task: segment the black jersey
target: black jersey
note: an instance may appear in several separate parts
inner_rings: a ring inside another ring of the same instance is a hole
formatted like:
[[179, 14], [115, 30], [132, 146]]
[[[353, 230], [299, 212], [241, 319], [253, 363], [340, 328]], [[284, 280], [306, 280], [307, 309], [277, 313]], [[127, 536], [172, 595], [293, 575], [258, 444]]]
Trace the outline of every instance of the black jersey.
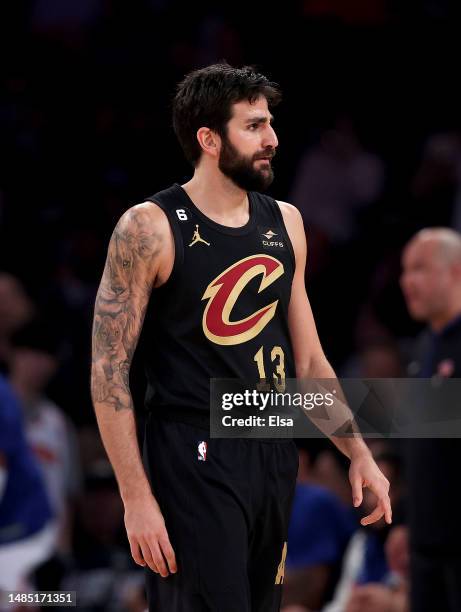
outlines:
[[174, 236], [175, 258], [172, 272], [166, 283], [152, 292], [143, 327], [140, 344], [148, 385], [146, 399], [147, 408], [162, 416], [187, 423], [207, 425], [209, 421], [210, 378], [237, 378], [247, 380], [268, 379], [281, 386], [285, 378], [295, 377], [294, 360], [288, 325], [288, 309], [295, 266], [293, 249], [286, 230], [278, 203], [270, 197], [254, 192], [249, 193], [249, 220], [243, 227], [233, 228], [221, 225], [208, 218], [197, 208], [181, 186], [177, 184], [146, 199], [160, 206], [167, 216]]

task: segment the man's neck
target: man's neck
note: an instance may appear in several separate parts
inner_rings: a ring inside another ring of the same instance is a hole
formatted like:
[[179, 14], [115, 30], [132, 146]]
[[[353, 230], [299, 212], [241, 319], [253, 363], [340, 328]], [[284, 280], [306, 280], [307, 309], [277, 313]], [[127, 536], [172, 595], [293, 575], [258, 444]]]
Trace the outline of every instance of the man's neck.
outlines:
[[248, 221], [249, 211], [249, 205], [247, 192], [241, 189], [234, 183], [220, 172], [207, 172], [203, 169], [196, 169], [193, 178], [182, 186], [194, 203], [205, 215], [222, 224], [227, 225], [243, 225]]

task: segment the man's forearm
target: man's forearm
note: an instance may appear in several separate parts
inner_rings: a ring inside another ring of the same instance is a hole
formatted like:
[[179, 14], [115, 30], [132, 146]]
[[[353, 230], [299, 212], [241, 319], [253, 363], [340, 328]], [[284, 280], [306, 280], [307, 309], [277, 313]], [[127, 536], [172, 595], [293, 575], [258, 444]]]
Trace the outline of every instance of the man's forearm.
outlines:
[[334, 422], [340, 426], [348, 424], [350, 429], [355, 434], [340, 436], [332, 435], [331, 431], [326, 432], [323, 423], [311, 415], [313, 421], [331, 440], [340, 451], [350, 459], [364, 453], [369, 453], [369, 450], [362, 437], [355, 422], [353, 414], [348, 406], [335, 373], [325, 356], [320, 356], [317, 358], [312, 358], [308, 366], [303, 369], [297, 370], [297, 376], [301, 379], [316, 380], [329, 379], [341, 397], [336, 396], [336, 400], [330, 412], [334, 409]]
[[140, 454], [137, 438], [136, 423], [133, 410], [122, 410], [114, 411], [112, 407], [95, 401], [94, 405], [100, 433], [107, 453], [115, 473], [121, 496], [124, 502], [137, 497], [142, 497], [151, 492], [150, 486], [147, 479]]
[[117, 352], [101, 349], [108, 336], [107, 327], [113, 332], [114, 325], [104, 325], [104, 320], [109, 318], [104, 311], [108, 308], [100, 294], [97, 301], [94, 323], [93, 340], [94, 347], [91, 386], [93, 403], [101, 436], [107, 453], [114, 470], [123, 500], [147, 494], [150, 489], [140, 456], [132, 398], [129, 386], [129, 370], [133, 350], [132, 347], [119, 346]]

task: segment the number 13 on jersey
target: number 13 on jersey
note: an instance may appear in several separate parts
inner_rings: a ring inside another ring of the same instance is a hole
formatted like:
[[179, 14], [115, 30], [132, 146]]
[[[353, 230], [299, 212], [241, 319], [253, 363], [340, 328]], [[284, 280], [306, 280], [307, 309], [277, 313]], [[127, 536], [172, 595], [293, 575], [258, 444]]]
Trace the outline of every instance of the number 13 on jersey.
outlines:
[[[283, 393], [285, 389], [285, 377], [284, 352], [280, 346], [274, 346], [270, 352], [270, 361], [274, 366], [274, 370], [272, 374], [276, 390]], [[264, 351], [264, 346], [261, 346], [255, 355], [254, 360], [257, 365], [259, 377], [262, 381], [267, 381], [265, 366]]]

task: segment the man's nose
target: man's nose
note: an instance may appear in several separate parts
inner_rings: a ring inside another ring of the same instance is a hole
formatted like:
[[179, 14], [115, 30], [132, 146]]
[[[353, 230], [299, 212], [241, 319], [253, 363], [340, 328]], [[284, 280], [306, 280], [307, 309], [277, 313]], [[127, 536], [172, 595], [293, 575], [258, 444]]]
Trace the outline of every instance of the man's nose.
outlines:
[[266, 130], [264, 135], [263, 146], [264, 148], [269, 147], [271, 147], [275, 149], [278, 145], [278, 141], [277, 136], [273, 128], [269, 125], [267, 130]]

